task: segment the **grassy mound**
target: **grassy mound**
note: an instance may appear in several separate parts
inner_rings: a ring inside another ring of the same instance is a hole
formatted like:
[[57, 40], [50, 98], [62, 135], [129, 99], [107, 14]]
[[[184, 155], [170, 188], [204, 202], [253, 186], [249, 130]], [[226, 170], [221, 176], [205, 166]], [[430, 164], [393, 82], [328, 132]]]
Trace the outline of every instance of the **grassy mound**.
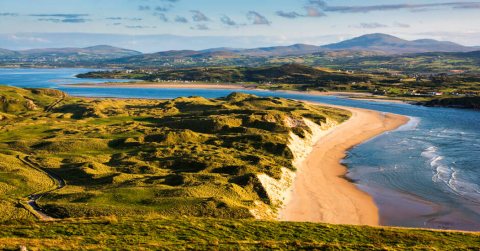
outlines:
[[47, 106], [59, 99], [66, 97], [66, 94], [62, 92], [57, 90], [43, 89], [21, 89], [19, 88], [2, 86], [0, 89], [0, 113], [15, 114], [19, 114], [39, 109], [43, 109], [49, 107]]

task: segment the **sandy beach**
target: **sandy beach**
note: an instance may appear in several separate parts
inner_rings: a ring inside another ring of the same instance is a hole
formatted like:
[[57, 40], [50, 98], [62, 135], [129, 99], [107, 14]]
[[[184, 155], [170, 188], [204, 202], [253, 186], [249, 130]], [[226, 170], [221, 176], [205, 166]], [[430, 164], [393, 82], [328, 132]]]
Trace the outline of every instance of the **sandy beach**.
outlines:
[[279, 220], [286, 221], [319, 222], [338, 224], [373, 225], [379, 225], [379, 215], [378, 210], [371, 196], [360, 190], [352, 183], [343, 177], [348, 169], [339, 163], [345, 156], [345, 152], [352, 147], [383, 133], [395, 129], [408, 122], [408, 118], [400, 115], [388, 114], [362, 109], [341, 107], [352, 111], [352, 117], [347, 121], [333, 129], [316, 143], [312, 151], [298, 169], [290, 199], [279, 213]]
[[336, 96], [351, 99], [376, 102], [405, 103], [404, 101], [384, 96], [374, 96], [370, 93], [358, 92], [341, 92], [329, 91], [325, 92], [317, 91], [304, 91], [282, 90], [271, 90], [259, 88], [255, 85], [220, 83], [208, 83], [204, 82], [192, 83], [181, 83], [167, 82], [163, 83], [149, 82], [126, 82], [122, 83], [118, 82], [110, 82], [108, 83], [100, 83], [102, 84], [91, 83], [69, 84], [70, 87], [85, 87], [108, 88], [148, 88], [171, 89], [216, 89], [239, 90], [249, 90], [272, 91], [276, 91], [295, 94], [305, 94], [317, 96]]
[[126, 88], [156, 88], [179, 89], [255, 89], [255, 86], [250, 86], [238, 84], [217, 83], [163, 83], [145, 82], [147, 83], [130, 82], [120, 83], [116, 82], [114, 83], [103, 83], [99, 84], [85, 83], [68, 85], [68, 86], [83, 87], [113, 88], [119, 88], [117, 87]]
[[[386, 114], [369, 110], [346, 107], [339, 107], [352, 112], [352, 116], [349, 120], [327, 132], [314, 146], [313, 150], [303, 162], [297, 166], [297, 172], [293, 187], [286, 197], [288, 201], [279, 212], [279, 220], [286, 221], [295, 221], [318, 222], [337, 224], [379, 225], [380, 221], [378, 209], [370, 195], [362, 191], [344, 177], [347, 172], [346, 167], [340, 164], [347, 150], [359, 144], [383, 133], [395, 129], [409, 121], [408, 117], [392, 114]], [[106, 83], [104, 84], [79, 84], [75, 86], [93, 86], [103, 88], [121, 87], [130, 88], [176, 88], [199, 89], [254, 89], [254, 86], [223, 84], [195, 83], [183, 84], [171, 83]], [[360, 93], [321, 92], [313, 91], [309, 92], [289, 91], [283, 92], [325, 96], [325, 95], [346, 96], [354, 95], [358, 98], [367, 98], [368, 94]]]

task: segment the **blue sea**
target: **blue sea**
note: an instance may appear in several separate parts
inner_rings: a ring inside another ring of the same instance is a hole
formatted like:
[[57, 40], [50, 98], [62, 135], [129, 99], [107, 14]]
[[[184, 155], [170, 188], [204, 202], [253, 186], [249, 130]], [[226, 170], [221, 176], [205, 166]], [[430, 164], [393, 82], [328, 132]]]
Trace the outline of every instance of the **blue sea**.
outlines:
[[[389, 132], [368, 141], [350, 150], [347, 157], [343, 162], [349, 169], [348, 177], [356, 182], [358, 187], [373, 196], [380, 210], [382, 225], [447, 229], [480, 230], [480, 112], [476, 111], [446, 108], [431, 108], [406, 104], [383, 102], [352, 100], [340, 97], [307, 95], [282, 92], [250, 90], [237, 90], [261, 96], [273, 96], [369, 109], [405, 115], [411, 118], [410, 122], [395, 131]], [[0, 84], [22, 87], [56, 88], [76, 96], [138, 98], [154, 98], [163, 99], [184, 96], [201, 96], [209, 98], [225, 96], [236, 90], [158, 89], [144, 88], [113, 88], [68, 86], [68, 84], [89, 82], [98, 83], [120, 80], [76, 79], [75, 74], [91, 71], [91, 69], [0, 69]]]

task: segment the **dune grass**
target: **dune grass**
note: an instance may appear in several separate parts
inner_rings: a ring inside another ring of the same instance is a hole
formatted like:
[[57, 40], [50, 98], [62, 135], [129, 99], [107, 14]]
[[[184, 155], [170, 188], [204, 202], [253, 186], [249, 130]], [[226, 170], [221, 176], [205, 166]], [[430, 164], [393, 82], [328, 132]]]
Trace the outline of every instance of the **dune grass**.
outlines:
[[[27, 90], [0, 86], [0, 95], [5, 104], [0, 119], [0, 236], [0, 249], [13, 250], [25, 247], [29, 250], [94, 250], [120, 249], [125, 250], [165, 249], [172, 250], [202, 249], [225, 250], [296, 250], [300, 249], [325, 250], [479, 250], [480, 236], [476, 234], [437, 231], [261, 221], [252, 220], [251, 208], [271, 209], [271, 204], [256, 176], [260, 172], [278, 178], [280, 167], [292, 168], [292, 154], [287, 146], [289, 133], [295, 133], [302, 137], [308, 129], [300, 118], [307, 118], [319, 124], [345, 121], [351, 114], [342, 110], [309, 105], [291, 100], [275, 98], [263, 98], [237, 93], [221, 99], [208, 99], [197, 97], [181, 98], [167, 101], [147, 100], [100, 100], [72, 98], [56, 91], [44, 90]], [[60, 219], [46, 222], [38, 221], [24, 204], [28, 195], [52, 190], [56, 185], [39, 167], [58, 175], [66, 181], [66, 186], [43, 196], [37, 203], [50, 215]]]
[[41, 172], [23, 164], [20, 160], [15, 157], [10, 155], [0, 154], [0, 211], [2, 212], [0, 215], [0, 222], [5, 221], [13, 221], [29, 219], [34, 219], [34, 216], [20, 203], [29, 195], [41, 191], [45, 191], [54, 187], [54, 183], [45, 175]]
[[471, 233], [448, 232], [409, 229], [381, 228], [303, 223], [296, 223], [242, 220], [226, 220], [207, 218], [158, 218], [151, 216], [144, 218], [129, 218], [107, 217], [91, 219], [76, 219], [51, 222], [21, 224], [17, 223], [0, 225], [0, 248], [15, 250], [20, 246], [26, 247], [30, 250], [44, 249], [67, 250], [108, 250], [112, 249], [131, 250], [159, 249], [164, 250], [299, 250], [478, 250], [480, 246], [480, 235]]
[[[290, 131], [302, 136], [309, 130], [301, 118], [307, 118], [321, 125], [329, 121], [339, 123], [348, 118], [350, 113], [342, 110], [310, 105], [291, 100], [276, 98], [263, 98], [234, 92], [226, 98], [210, 99], [199, 97], [189, 97], [166, 100], [83, 99], [68, 97], [60, 92], [46, 89], [30, 90], [7, 87], [0, 87], [0, 93], [5, 100], [17, 100], [15, 109], [8, 107], [2, 111], [9, 116], [0, 121], [0, 152], [9, 157], [4, 163], [15, 163], [15, 155], [28, 156], [33, 165], [41, 167], [62, 177], [67, 183], [66, 187], [43, 196], [38, 203], [48, 214], [58, 218], [103, 216], [112, 215], [124, 216], [155, 213], [166, 216], [201, 216], [225, 218], [252, 218], [251, 209], [260, 205], [269, 207], [271, 203], [256, 175], [260, 173], [265, 173], [275, 178], [280, 177], [282, 167], [293, 169], [292, 162], [293, 156], [288, 146]], [[42, 182], [51, 183], [45, 174], [22, 173], [14, 177], [10, 169], [5, 176], [0, 175], [0, 188], [18, 179], [23, 181], [13, 184], [14, 189], [20, 189], [23, 182], [41, 188], [31, 177], [42, 177]], [[29, 190], [15, 195], [17, 199], [34, 192]], [[296, 121], [293, 126], [286, 121]]]

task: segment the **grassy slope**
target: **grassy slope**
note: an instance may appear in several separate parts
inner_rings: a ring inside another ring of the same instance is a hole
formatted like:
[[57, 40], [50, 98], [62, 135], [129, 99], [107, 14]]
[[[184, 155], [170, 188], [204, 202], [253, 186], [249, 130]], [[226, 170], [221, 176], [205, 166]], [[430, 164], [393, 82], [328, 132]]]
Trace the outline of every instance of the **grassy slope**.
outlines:
[[250, 82], [261, 83], [267, 82], [278, 83], [302, 84], [335, 83], [345, 83], [365, 81], [370, 79], [368, 75], [358, 74], [354, 75], [341, 72], [331, 71], [298, 64], [286, 64], [279, 66], [249, 67], [223, 67], [176, 69], [158, 69], [150, 74], [143, 71], [135, 71], [131, 73], [125, 73], [121, 71], [107, 72], [91, 72], [77, 75], [81, 78], [103, 78], [138, 79], [149, 81], [157, 79], [172, 81], [176, 80], [232, 83], [241, 82], [246, 83]]
[[29, 167], [24, 165], [21, 161], [14, 156], [0, 153], [0, 209], [2, 213], [0, 217], [0, 221], [8, 221], [17, 220], [32, 219], [33, 217], [22, 205], [20, 202], [29, 195], [37, 192], [51, 189], [54, 185], [50, 179], [42, 173]]
[[[33, 219], [33, 215], [31, 214], [23, 207], [21, 202], [29, 195], [41, 191], [49, 190], [54, 187], [54, 183], [45, 175], [41, 172], [26, 165], [16, 157], [25, 155], [20, 152], [13, 152], [8, 145], [11, 142], [2, 142], [0, 145], [0, 209], [2, 213], [0, 217], [0, 221], [22, 220], [27, 219]], [[15, 126], [18, 121], [25, 120], [21, 117], [33, 117], [41, 110], [49, 104], [63, 97], [62, 93], [52, 90], [37, 90], [33, 91], [14, 88], [0, 88], [0, 125], [1, 137], [7, 137], [12, 134], [16, 134], [17, 128]], [[39, 129], [29, 124], [25, 126], [33, 132]], [[18, 136], [26, 140], [29, 134]]]
[[135, 250], [144, 249], [172, 249], [176, 250], [197, 249], [231, 250], [286, 249], [292, 250], [305, 249], [338, 250], [476, 250], [480, 247], [480, 236], [475, 234], [406, 229], [380, 228], [302, 223], [271, 222], [244, 220], [225, 220], [201, 218], [159, 219], [118, 219], [114, 217], [102, 218], [104, 219], [74, 220], [69, 220], [21, 225], [0, 225], [0, 248], [8, 248], [15, 249], [22, 244], [33, 251], [37, 248], [62, 250], [83, 249], [97, 250], [110, 249]]
[[474, 109], [480, 109], [480, 97], [459, 97], [461, 98], [455, 97], [457, 98], [443, 98], [431, 100], [427, 102], [424, 103], [425, 105], [430, 106], [434, 106], [453, 107], [465, 108]]
[[329, 65], [334, 68], [351, 69], [355, 70], [382, 71], [400, 71], [406, 73], [424, 73], [428, 72], [435, 73], [444, 73], [453, 70], [461, 70], [475, 74], [479, 74], [480, 70], [479, 66], [480, 58], [478, 52], [457, 53], [429, 53], [411, 54], [388, 56], [356, 57], [358, 58], [339, 57], [334, 59], [330, 62], [323, 62], [327, 65]]
[[[237, 197], [263, 199], [248, 182], [237, 184], [232, 178], [255, 172], [271, 170], [275, 163], [289, 160], [288, 155], [280, 158], [271, 146], [242, 144], [237, 146], [221, 137], [238, 137], [239, 120], [217, 119], [213, 126], [203, 127], [201, 123], [179, 123], [193, 117], [206, 121], [212, 116], [227, 115], [231, 119], [233, 114], [221, 109], [220, 103], [237, 116], [253, 115], [246, 112], [254, 110], [253, 120], [240, 120], [250, 136], [262, 136], [267, 142], [278, 143], [285, 142], [285, 128], [272, 127], [268, 122], [287, 114], [291, 116], [308, 116], [319, 123], [326, 118], [342, 121], [348, 115], [338, 110], [306, 106], [297, 102], [280, 99], [262, 99], [235, 94], [228, 99], [214, 100], [185, 98], [169, 101], [135, 100], [87, 100], [64, 98], [62, 94], [0, 87], [0, 94], [15, 105], [15, 110], [5, 109], [5, 116], [0, 121], [0, 199], [2, 213], [0, 219], [0, 248], [17, 250], [21, 244], [32, 250], [41, 249], [132, 249], [246, 249], [351, 249], [362, 250], [435, 249], [439, 250], [476, 249], [480, 246], [479, 235], [421, 230], [391, 229], [300, 223], [289, 223], [220, 219], [244, 217], [242, 208], [248, 208], [249, 203]], [[48, 177], [21, 162], [17, 157], [23, 158], [25, 154], [33, 155], [31, 159], [67, 179], [67, 187], [42, 199], [42, 203], [61, 216], [109, 215], [86, 219], [79, 218], [48, 222], [38, 222], [18, 203], [29, 194], [50, 189], [54, 186]], [[155, 153], [154, 158], [187, 160], [205, 153], [210, 159], [202, 170], [176, 169], [183, 166], [192, 166], [188, 163], [172, 168], [152, 161], [152, 149], [164, 149]], [[220, 161], [236, 163], [235, 171], [223, 169], [213, 172], [217, 167], [211, 165]], [[199, 141], [203, 146], [209, 139], [214, 139], [198, 152], [193, 149]], [[60, 99], [59, 104], [48, 113], [43, 110]], [[218, 218], [191, 218], [192, 215], [214, 216]], [[110, 216], [140, 214], [138, 218]], [[166, 131], [157, 129], [167, 124], [171, 127]], [[158, 215], [183, 216], [176, 218], [163, 218]], [[32, 100], [37, 108], [32, 107], [25, 98]], [[260, 159], [253, 158], [253, 150]], [[229, 200], [219, 201], [219, 197]]]
[[[47, 112], [48, 102], [40, 102], [50, 96], [42, 93], [34, 97], [33, 91], [2, 87], [5, 99], [18, 100], [16, 110], [6, 109], [10, 117], [0, 122], [0, 147], [10, 159], [4, 163], [11, 163], [12, 156], [29, 155], [33, 165], [37, 165], [57, 174], [67, 182], [66, 187], [42, 197], [38, 203], [50, 214], [60, 218], [89, 216], [153, 214], [173, 216], [205, 216], [227, 218], [248, 218], [252, 216], [249, 210], [258, 206], [269, 206], [270, 202], [255, 174], [266, 173], [273, 177], [280, 177], [280, 167], [293, 168], [291, 164], [293, 156], [287, 145], [290, 131], [302, 135], [308, 129], [300, 118], [307, 117], [320, 124], [328, 119], [340, 122], [349, 117], [348, 113], [340, 110], [313, 106], [290, 100], [275, 98], [262, 98], [241, 94], [234, 94], [222, 99], [207, 99], [198, 97], [182, 98], [167, 101], [147, 100], [90, 100], [70, 98], [52, 97], [50, 102], [61, 101]], [[27, 97], [35, 102], [36, 109], [28, 109], [24, 104]], [[287, 118], [301, 122], [291, 129], [286, 123]], [[24, 174], [20, 178], [31, 184], [30, 175]], [[7, 170], [6, 176], [12, 172]]]

